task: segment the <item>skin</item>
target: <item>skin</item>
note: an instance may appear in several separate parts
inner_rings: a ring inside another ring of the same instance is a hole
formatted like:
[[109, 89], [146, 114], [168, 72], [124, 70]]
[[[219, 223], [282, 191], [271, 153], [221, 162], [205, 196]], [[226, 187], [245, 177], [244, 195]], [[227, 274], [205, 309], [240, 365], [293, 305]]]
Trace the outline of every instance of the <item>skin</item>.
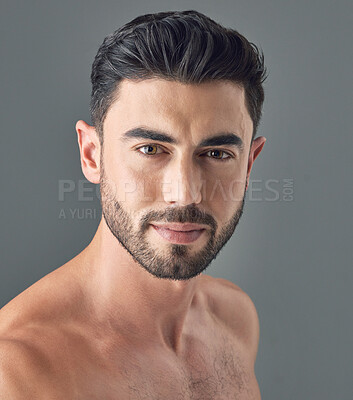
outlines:
[[[253, 163], [267, 139], [259, 136], [251, 143], [253, 125], [245, 105], [243, 88], [229, 82], [215, 82], [192, 85], [155, 79], [137, 82], [122, 81], [117, 99], [109, 110], [104, 123], [104, 144], [102, 149], [95, 128], [80, 120], [76, 125], [83, 173], [90, 182], [101, 183], [103, 216], [92, 241], [81, 253], [64, 265], [44, 277], [7, 304], [0, 312], [0, 393], [4, 399], [193, 399], [261, 399], [254, 371], [259, 338], [259, 322], [254, 304], [246, 293], [231, 282], [202, 273], [232, 234], [239, 220]], [[163, 240], [149, 223], [153, 221], [177, 221], [179, 217], [188, 222], [205, 223], [205, 232], [193, 243], [177, 245]], [[174, 144], [144, 139], [123, 140], [124, 131], [141, 126], [164, 132], [179, 142]], [[201, 141], [220, 132], [235, 132], [245, 145], [242, 151], [230, 145], [199, 147]], [[136, 149], [152, 144], [159, 155], [140, 155]], [[214, 148], [234, 157], [225, 162], [216, 160], [221, 153], [210, 153]], [[143, 242], [149, 250], [148, 256], [140, 251]], [[117, 237], [124, 228], [129, 227], [125, 236]]]

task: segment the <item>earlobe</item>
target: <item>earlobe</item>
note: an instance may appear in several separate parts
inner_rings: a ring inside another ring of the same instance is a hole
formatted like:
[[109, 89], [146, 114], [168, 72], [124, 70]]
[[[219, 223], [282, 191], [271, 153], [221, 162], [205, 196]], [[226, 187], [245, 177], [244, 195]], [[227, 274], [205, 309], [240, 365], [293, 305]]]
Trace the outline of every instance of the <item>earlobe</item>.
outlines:
[[82, 171], [85, 177], [91, 182], [96, 184], [100, 183], [100, 145], [96, 131], [94, 127], [89, 125], [83, 120], [79, 120], [76, 124], [77, 139], [79, 146]]
[[250, 174], [252, 167], [253, 164], [255, 160], [258, 156], [262, 150], [265, 143], [267, 139], [265, 137], [261, 136], [253, 140], [251, 147], [248, 162], [247, 174], [246, 179], [246, 189], [247, 191], [249, 180]]

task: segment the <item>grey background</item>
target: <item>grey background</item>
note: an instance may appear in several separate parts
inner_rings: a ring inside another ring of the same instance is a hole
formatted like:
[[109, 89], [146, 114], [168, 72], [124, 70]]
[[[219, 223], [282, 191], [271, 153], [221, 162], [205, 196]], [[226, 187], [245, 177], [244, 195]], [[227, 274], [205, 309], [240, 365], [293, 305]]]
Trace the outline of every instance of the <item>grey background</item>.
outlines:
[[[268, 138], [264, 148], [254, 165], [251, 177], [252, 187], [239, 225], [233, 237], [209, 269], [209, 274], [232, 280], [250, 295], [258, 310], [261, 332], [256, 371], [263, 399], [352, 399], [352, 234], [352, 166], [351, 51], [352, 33], [349, 22], [353, 6], [347, 1], [278, 1], [274, 0], [204, 1], [151, 0], [147, 1], [1, 1], [0, 23], [1, 41], [1, 108], [0, 164], [1, 169], [0, 294], [1, 306], [46, 274], [62, 265], [82, 250], [92, 238], [99, 221], [99, 204], [94, 185], [84, 185], [92, 190], [93, 201], [79, 201], [78, 182], [84, 178], [80, 168], [75, 122], [80, 118], [89, 122], [90, 69], [95, 54], [104, 37], [119, 26], [144, 13], [171, 10], [197, 9], [226, 26], [235, 28], [263, 49], [269, 73], [263, 119], [258, 134]], [[59, 202], [59, 180], [72, 180], [77, 188]], [[72, 218], [69, 209], [97, 209], [97, 218]], [[289, 202], [284, 199], [284, 190], [293, 192]], [[268, 181], [277, 194], [265, 187]], [[58, 218], [62, 209], [67, 218]], [[289, 179], [289, 188], [285, 189], [285, 179]]]

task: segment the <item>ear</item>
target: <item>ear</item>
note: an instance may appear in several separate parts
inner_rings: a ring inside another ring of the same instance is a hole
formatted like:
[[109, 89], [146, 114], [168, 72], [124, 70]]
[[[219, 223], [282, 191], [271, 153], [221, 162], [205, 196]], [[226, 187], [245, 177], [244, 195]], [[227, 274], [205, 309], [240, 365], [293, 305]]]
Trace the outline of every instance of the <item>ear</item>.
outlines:
[[247, 190], [249, 182], [250, 173], [252, 168], [253, 163], [261, 151], [267, 139], [265, 137], [261, 136], [255, 139], [254, 139], [250, 149], [247, 172], [246, 181], [246, 190]]
[[100, 144], [98, 136], [94, 127], [89, 125], [85, 122], [83, 120], [79, 120], [76, 124], [75, 129], [76, 127], [77, 136], [80, 152], [81, 165], [82, 171], [85, 177], [92, 183], [96, 184], [100, 183]]

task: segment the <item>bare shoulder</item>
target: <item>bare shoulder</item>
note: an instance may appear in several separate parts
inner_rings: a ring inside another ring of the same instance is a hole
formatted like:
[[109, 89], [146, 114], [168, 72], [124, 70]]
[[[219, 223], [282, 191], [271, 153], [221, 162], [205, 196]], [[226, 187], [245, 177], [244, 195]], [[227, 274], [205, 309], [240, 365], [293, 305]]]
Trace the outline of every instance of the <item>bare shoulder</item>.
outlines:
[[[69, 323], [71, 317], [81, 310], [76, 310], [80, 302], [79, 291], [73, 288], [73, 283], [67, 275], [57, 272], [43, 278], [14, 298], [0, 310], [0, 399], [23, 400], [36, 399], [40, 400], [70, 398], [67, 394], [69, 389], [62, 383], [70, 378], [66, 366], [66, 348], [68, 341], [72, 336]], [[77, 333], [74, 337], [80, 344], [84, 343], [82, 336]]]
[[77, 281], [69, 262], [44, 276], [19, 294], [0, 309], [0, 341], [4, 334], [7, 338], [8, 335], [22, 330], [30, 325], [52, 323], [57, 325], [59, 319], [65, 319], [65, 317], [75, 311], [75, 307], [80, 303], [80, 289]]
[[18, 339], [12, 338], [11, 339], [2, 337], [0, 340], [0, 399], [20, 400], [25, 399], [45, 399], [41, 396], [44, 392], [49, 393], [45, 388], [50, 386], [47, 378], [50, 366], [44, 355], [28, 343], [22, 341]]
[[258, 314], [255, 306], [249, 295], [238, 286], [232, 282], [222, 278], [216, 278], [205, 275], [203, 284], [204, 286], [208, 305], [210, 310], [219, 321], [236, 336], [237, 339], [245, 345], [254, 363], [256, 359], [258, 348], [260, 331]]
[[60, 355], [63, 348], [59, 343], [63, 343], [64, 334], [61, 328], [69, 318], [76, 311], [73, 304], [79, 303], [78, 291], [73, 288], [72, 276], [58, 269], [45, 276], [22, 292], [0, 309], [0, 399], [41, 399], [39, 391], [47, 393], [51, 393], [45, 389], [46, 385], [49, 391], [53, 385], [51, 381], [54, 371], [55, 364], [60, 361]]

